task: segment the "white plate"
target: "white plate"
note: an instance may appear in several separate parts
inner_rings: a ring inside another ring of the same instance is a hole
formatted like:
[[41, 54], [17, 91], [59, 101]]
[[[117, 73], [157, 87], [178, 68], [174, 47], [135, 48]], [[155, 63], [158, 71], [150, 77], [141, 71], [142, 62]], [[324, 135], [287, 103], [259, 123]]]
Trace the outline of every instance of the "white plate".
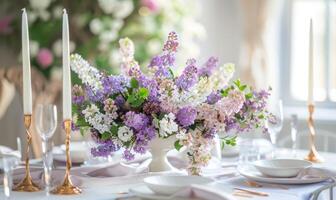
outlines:
[[169, 175], [165, 176], [154, 176], [148, 177], [144, 179], [144, 183], [153, 191], [158, 194], [165, 195], [173, 195], [173, 194], [190, 186], [193, 184], [202, 185], [211, 183], [213, 180], [209, 178], [198, 176], [184, 176]]
[[[88, 156], [88, 152], [87, 147], [84, 142], [71, 142], [70, 145], [70, 154], [71, 160], [73, 163], [80, 164], [87, 160]], [[62, 145], [54, 148], [54, 153], [53, 155], [55, 160], [63, 162], [67, 161], [66, 160], [65, 149], [65, 145]]]
[[285, 178], [297, 176], [299, 172], [312, 166], [312, 163], [308, 161], [297, 159], [272, 159], [270, 160], [260, 160], [253, 162], [253, 165], [263, 174], [267, 176], [276, 177], [280, 177]]
[[130, 192], [139, 197], [142, 199], [157, 200], [171, 200], [172, 198], [172, 196], [160, 195], [156, 194], [150, 189], [145, 185], [138, 185], [140, 186], [135, 186], [131, 188], [130, 187]]
[[[328, 177], [324, 170], [315, 168], [311, 168], [307, 170], [308, 174], [307, 178], [299, 178], [295, 177], [291, 178], [278, 178], [265, 176], [260, 172], [253, 166], [244, 166], [246, 167], [242, 167], [238, 168], [239, 173], [243, 176], [254, 181], [269, 183], [284, 184], [305, 184], [316, 183], [324, 181], [330, 178]], [[314, 169], [315, 175], [317, 171], [320, 175], [319, 176], [315, 176], [309, 177], [309, 171], [313, 171]]]

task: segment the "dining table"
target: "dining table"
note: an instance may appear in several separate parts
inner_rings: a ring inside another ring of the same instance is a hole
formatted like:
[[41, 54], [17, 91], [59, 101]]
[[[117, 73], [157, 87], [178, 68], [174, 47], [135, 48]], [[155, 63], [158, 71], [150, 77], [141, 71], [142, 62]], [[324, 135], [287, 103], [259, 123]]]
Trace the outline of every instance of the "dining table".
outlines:
[[[272, 187], [264, 184], [262, 187], [253, 187], [246, 184], [247, 179], [238, 173], [236, 166], [238, 162], [238, 157], [223, 157], [221, 161], [222, 165], [222, 175], [213, 177], [214, 182], [210, 185], [208, 187], [224, 194], [228, 194], [234, 199], [242, 199], [285, 200], [310, 200], [314, 192], [330, 183], [326, 182], [312, 184], [294, 185], [285, 185], [285, 188]], [[80, 177], [72, 176], [80, 179], [80, 188], [82, 189], [82, 193], [78, 195], [53, 195], [55, 194], [46, 195], [46, 191], [32, 192], [12, 192], [10, 198], [14, 200], [42, 200], [46, 199], [51, 200], [107, 200], [138, 200], [142, 199], [133, 194], [129, 189], [143, 185], [143, 178], [159, 174], [161, 173], [141, 173], [124, 176], [104, 177], [88, 177], [86, 176]], [[324, 159], [324, 162], [320, 163], [314, 163], [313, 166], [334, 171], [336, 176], [336, 153], [326, 152], [319, 152]], [[281, 148], [277, 148], [275, 152], [277, 158], [304, 158], [308, 151], [306, 150], [297, 150], [294, 156], [292, 149]], [[236, 188], [250, 190], [264, 193], [268, 196], [241, 195], [236, 196], [232, 195]], [[324, 200], [329, 199], [331, 195], [329, 191], [323, 191], [318, 198]], [[2, 185], [0, 191], [0, 199], [5, 199]], [[81, 170], [81, 167], [72, 167], [72, 173], [75, 174], [77, 170]], [[200, 199], [198, 198], [183, 198], [177, 197], [173, 199]]]

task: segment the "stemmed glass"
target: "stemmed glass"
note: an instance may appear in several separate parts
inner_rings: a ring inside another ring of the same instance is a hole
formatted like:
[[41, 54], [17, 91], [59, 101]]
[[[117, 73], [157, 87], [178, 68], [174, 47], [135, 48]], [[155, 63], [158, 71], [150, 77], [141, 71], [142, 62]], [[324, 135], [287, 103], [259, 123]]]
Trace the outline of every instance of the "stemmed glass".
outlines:
[[282, 100], [277, 101], [275, 104], [271, 109], [270, 107], [270, 113], [271, 111], [272, 115], [267, 121], [266, 124], [270, 137], [271, 142], [273, 146], [272, 154], [272, 158], [276, 157], [275, 156], [275, 149], [278, 135], [280, 132], [282, 128], [283, 124], [283, 105]]
[[297, 141], [297, 137], [298, 129], [297, 131], [298, 121], [298, 116], [296, 114], [292, 114], [291, 117], [291, 131], [292, 147], [292, 151], [295, 158], [296, 156]]
[[50, 104], [44, 105], [41, 104], [37, 106], [37, 108], [35, 122], [36, 128], [42, 140], [43, 163], [44, 168], [44, 172], [45, 190], [48, 197], [50, 190], [50, 182], [51, 172], [53, 161], [52, 148], [49, 148], [49, 140], [53, 135], [56, 129], [57, 119], [57, 109], [55, 105]]
[[19, 158], [14, 155], [10, 154], [0, 154], [0, 169], [4, 172], [3, 181], [4, 192], [6, 199], [10, 199], [10, 195], [12, 188], [13, 181], [11, 180], [13, 179], [12, 174], [13, 169], [17, 166], [19, 162]]

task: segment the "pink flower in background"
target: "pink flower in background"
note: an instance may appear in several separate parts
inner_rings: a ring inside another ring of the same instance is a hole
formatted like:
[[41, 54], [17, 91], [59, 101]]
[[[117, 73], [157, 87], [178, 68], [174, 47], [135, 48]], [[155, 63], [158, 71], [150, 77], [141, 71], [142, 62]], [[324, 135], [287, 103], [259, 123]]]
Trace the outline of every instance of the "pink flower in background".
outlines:
[[141, 3], [142, 5], [146, 7], [152, 12], [156, 12], [159, 8], [159, 6], [157, 0], [142, 0]]
[[50, 50], [45, 48], [43, 48], [38, 52], [37, 56], [37, 60], [38, 64], [44, 68], [47, 68], [52, 64], [53, 60], [53, 56]]
[[10, 23], [11, 23], [13, 18], [10, 16], [4, 16], [4, 17], [0, 19], [0, 33], [3, 34], [9, 34], [12, 30], [11, 26], [10, 28]]

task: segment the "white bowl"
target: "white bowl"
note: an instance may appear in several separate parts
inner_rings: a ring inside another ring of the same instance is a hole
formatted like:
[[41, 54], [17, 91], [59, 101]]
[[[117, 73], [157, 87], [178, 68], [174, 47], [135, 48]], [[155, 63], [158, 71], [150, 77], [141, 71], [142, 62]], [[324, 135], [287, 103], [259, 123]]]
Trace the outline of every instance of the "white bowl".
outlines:
[[261, 173], [267, 176], [283, 178], [293, 177], [298, 175], [301, 170], [308, 168], [312, 166], [312, 163], [308, 161], [296, 159], [273, 159], [271, 160], [263, 160], [255, 161], [253, 164]]
[[199, 176], [179, 176], [173, 175], [175, 176], [155, 176], [144, 178], [144, 183], [154, 192], [158, 194], [165, 195], [171, 195], [183, 189], [188, 187], [193, 184], [197, 184], [201, 185], [206, 184], [213, 182], [213, 180], [212, 179]]

